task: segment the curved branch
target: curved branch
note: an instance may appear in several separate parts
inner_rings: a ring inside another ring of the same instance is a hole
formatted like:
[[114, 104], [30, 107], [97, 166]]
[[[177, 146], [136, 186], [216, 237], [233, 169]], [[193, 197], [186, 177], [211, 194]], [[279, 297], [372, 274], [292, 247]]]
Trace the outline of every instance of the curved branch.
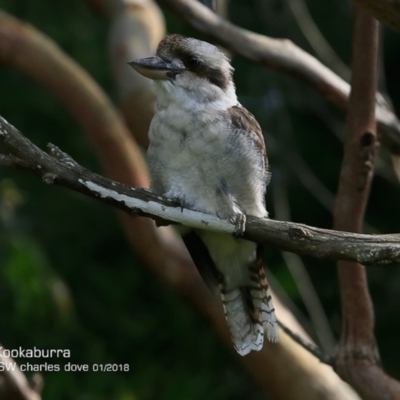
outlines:
[[[3, 118], [0, 116], [0, 140], [12, 154], [11, 158], [2, 158], [4, 165], [13, 165], [39, 175], [47, 183], [56, 183], [102, 201], [131, 214], [150, 217], [162, 224], [177, 223], [197, 228], [202, 228], [235, 234], [238, 228], [232, 222], [219, 219], [218, 217], [183, 208], [175, 202], [156, 195], [145, 189], [134, 188], [108, 179], [93, 173], [80, 166], [70, 157], [51, 144], [50, 155], [39, 149]], [[272, 246], [279, 249], [324, 259], [341, 259], [361, 262], [367, 264], [385, 264], [400, 263], [400, 234], [376, 235], [365, 235], [317, 228], [295, 223], [247, 216], [246, 230], [243, 237], [252, 241]]]
[[383, 23], [388, 25], [394, 29], [400, 31], [400, 0], [351, 0], [353, 3], [373, 16], [378, 20]]
[[152, 81], [138, 74], [133, 74], [131, 70], [127, 68], [127, 62], [134, 59], [147, 57], [154, 54], [158, 44], [165, 35], [165, 22], [158, 5], [151, 0], [142, 1], [136, 0], [132, 1], [106, 1], [111, 8], [108, 46], [109, 58], [111, 62], [112, 74], [121, 110], [127, 124], [139, 145], [144, 148], [148, 148], [148, 132], [150, 123], [155, 111], [156, 97]]
[[338, 56], [330, 44], [325, 38], [315, 22], [314, 21], [307, 7], [305, 0], [289, 0], [288, 5], [301, 31], [308, 42], [315, 52], [323, 62], [330, 67], [343, 78], [347, 80], [350, 76], [350, 69]]
[[0, 359], [5, 370], [0, 373], [0, 397], [5, 400], [41, 400], [41, 395], [30, 386], [24, 374], [22, 373], [17, 364], [11, 357], [8, 357], [3, 354], [3, 348], [0, 344]]
[[[61, 50], [56, 43], [28, 24], [22, 22], [5, 12], [0, 10], [0, 62], [30, 77], [54, 94], [81, 125], [94, 145], [104, 168], [112, 178], [121, 180], [131, 184], [139, 184], [144, 186], [148, 184], [147, 167], [141, 152], [133, 140], [127, 127], [120, 117], [119, 113], [105, 93], [89, 74], [84, 70]], [[110, 139], [110, 129], [115, 140]], [[127, 177], [126, 170], [131, 171], [131, 175]]]
[[[312, 56], [288, 40], [270, 38], [238, 27], [215, 14], [206, 7], [194, 0], [161, 0], [184, 20], [199, 31], [211, 37], [226, 48], [252, 61], [260, 63], [270, 68], [285, 72], [301, 80], [321, 94], [326, 100], [342, 110], [347, 110], [350, 90], [350, 85]], [[400, 122], [380, 94], [377, 98], [377, 117], [382, 143], [396, 154], [400, 154]]]

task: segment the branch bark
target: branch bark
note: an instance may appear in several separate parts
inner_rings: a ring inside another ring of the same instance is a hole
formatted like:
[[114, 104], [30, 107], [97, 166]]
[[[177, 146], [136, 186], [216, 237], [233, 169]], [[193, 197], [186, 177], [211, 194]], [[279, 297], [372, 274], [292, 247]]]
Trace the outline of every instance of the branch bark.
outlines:
[[[334, 229], [346, 231], [361, 232], [373, 174], [373, 165], [377, 143], [375, 109], [375, 99], [377, 76], [378, 30], [378, 22], [360, 9], [356, 9], [354, 22], [353, 43], [352, 88], [350, 97], [344, 153], [334, 214]], [[380, 366], [378, 351], [374, 335], [374, 312], [369, 292], [365, 267], [359, 263], [339, 261], [338, 265], [342, 304], [342, 335], [335, 362], [336, 371], [359, 392], [363, 399], [393, 399], [400, 397], [400, 384], [385, 375]]]
[[381, 22], [389, 26], [398, 31], [400, 31], [400, 0], [351, 0], [354, 4], [373, 16], [374, 17]]
[[[237, 227], [230, 221], [221, 220], [215, 216], [183, 208], [174, 202], [156, 195], [145, 189], [136, 188], [113, 181], [91, 172], [82, 167], [69, 156], [61, 151], [56, 146], [50, 145], [50, 155], [41, 150], [20, 133], [20, 132], [0, 116], [0, 141], [11, 151], [11, 156], [0, 158], [3, 165], [8, 166], [12, 165], [24, 169], [41, 177], [45, 183], [56, 183], [74, 190], [111, 205], [132, 215], [151, 217], [162, 225], [173, 223], [182, 224], [196, 228], [213, 230], [236, 234]], [[284, 250], [325, 259], [339, 259], [354, 260], [383, 265], [400, 262], [400, 234], [384, 235], [359, 235], [352, 233], [335, 231], [317, 228], [291, 222], [279, 221], [248, 216], [243, 238]]]
[[[199, 31], [209, 36], [229, 50], [245, 58], [263, 65], [286, 73], [303, 81], [316, 91], [329, 102], [344, 111], [347, 109], [350, 90], [349, 84], [309, 54], [288, 40], [274, 39], [240, 28], [220, 17], [195, 0], [161, 0], [184, 20]], [[394, 153], [400, 154], [400, 122], [380, 94], [377, 99], [377, 113], [379, 132], [382, 144]]]

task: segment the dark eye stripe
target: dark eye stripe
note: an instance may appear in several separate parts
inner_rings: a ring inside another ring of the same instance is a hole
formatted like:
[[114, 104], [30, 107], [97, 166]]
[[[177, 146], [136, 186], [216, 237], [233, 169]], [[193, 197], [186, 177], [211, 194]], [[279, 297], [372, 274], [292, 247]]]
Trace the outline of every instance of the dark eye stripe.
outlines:
[[[183, 51], [175, 51], [175, 55], [179, 58], [184, 61], [186, 68], [194, 73], [200, 77], [207, 79], [212, 84], [217, 86], [223, 90], [225, 90], [229, 83], [229, 77], [224, 74], [221, 70], [212, 68], [207, 65], [203, 62], [194, 54]], [[192, 65], [186, 61], [193, 58], [197, 58], [197, 62]]]
[[214, 69], [210, 68], [207, 68], [206, 74], [204, 76], [213, 84], [219, 87], [223, 90], [227, 88], [229, 81], [229, 79], [219, 70]]

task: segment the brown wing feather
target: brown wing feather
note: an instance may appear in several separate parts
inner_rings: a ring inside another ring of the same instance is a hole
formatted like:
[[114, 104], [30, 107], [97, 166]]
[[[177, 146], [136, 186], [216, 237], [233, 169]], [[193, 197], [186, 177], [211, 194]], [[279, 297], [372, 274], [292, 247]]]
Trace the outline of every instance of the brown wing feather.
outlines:
[[261, 153], [264, 160], [265, 169], [268, 170], [268, 161], [264, 139], [261, 128], [259, 124], [253, 115], [245, 108], [240, 105], [230, 107], [227, 111], [231, 119], [232, 125], [235, 130], [235, 132], [249, 136]]

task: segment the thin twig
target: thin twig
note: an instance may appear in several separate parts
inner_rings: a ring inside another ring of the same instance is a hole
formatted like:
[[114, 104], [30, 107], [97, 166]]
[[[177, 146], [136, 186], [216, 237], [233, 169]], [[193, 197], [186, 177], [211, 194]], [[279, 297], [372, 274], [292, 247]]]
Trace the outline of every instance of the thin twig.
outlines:
[[290, 173], [294, 174], [301, 183], [315, 198], [326, 210], [332, 213], [334, 204], [334, 195], [320, 180], [308, 164], [300, 154], [299, 152], [293, 150], [289, 147], [285, 147], [270, 134], [266, 134], [266, 138], [269, 148], [273, 148], [276, 149], [277, 153], [281, 155], [280, 159], [290, 167]]
[[325, 64], [330, 67], [344, 79], [348, 80], [350, 76], [350, 70], [347, 65], [345, 65], [336, 53], [328, 41], [327, 41], [314, 21], [307, 7], [305, 0], [289, 0], [288, 4], [294, 16], [297, 23], [303, 34], [316, 53]]
[[300, 336], [295, 333], [280, 321], [278, 319], [278, 324], [285, 333], [287, 333], [294, 341], [307, 350], [322, 362], [328, 365], [332, 365], [332, 358], [322, 352], [318, 347], [311, 343], [306, 341]]

